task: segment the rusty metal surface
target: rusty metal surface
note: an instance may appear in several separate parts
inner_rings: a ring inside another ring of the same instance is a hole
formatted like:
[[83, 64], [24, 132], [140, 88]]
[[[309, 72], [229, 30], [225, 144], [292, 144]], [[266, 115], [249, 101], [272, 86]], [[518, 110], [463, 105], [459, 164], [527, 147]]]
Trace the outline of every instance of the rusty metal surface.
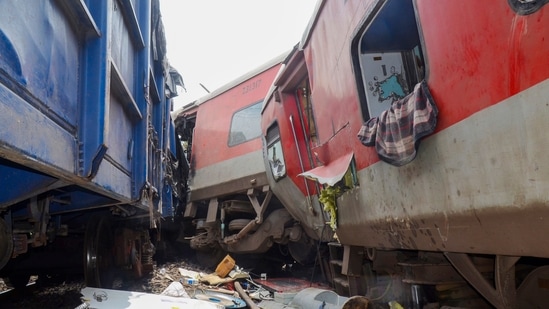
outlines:
[[476, 267], [467, 254], [457, 253], [445, 253], [446, 256], [464, 278], [474, 287], [492, 304], [497, 308], [505, 309], [507, 308], [511, 309], [516, 307], [515, 269], [514, 265], [518, 261], [519, 257], [509, 257], [497, 256], [495, 263], [495, 286], [484, 277]]
[[[271, 181], [271, 189], [276, 197], [285, 205], [287, 210], [296, 220], [300, 222], [306, 234], [313, 239], [320, 239], [324, 241], [329, 241], [333, 239], [333, 232], [330, 228], [326, 226], [325, 222], [329, 221], [326, 216], [316, 196], [312, 197], [307, 202], [307, 197], [303, 195], [291, 180], [286, 177], [277, 182]], [[272, 179], [271, 175], [268, 177]]]
[[286, 230], [285, 226], [290, 222], [294, 220], [285, 209], [278, 209], [267, 216], [262, 224], [258, 226], [256, 231], [247, 235], [247, 236], [240, 239], [236, 239], [236, 241], [230, 241], [236, 236], [228, 236], [229, 239], [225, 240], [226, 246], [226, 250], [230, 252], [241, 253], [261, 253], [265, 252], [276, 242], [286, 242], [285, 238], [289, 236], [290, 228], [286, 234]]
[[403, 267], [404, 275], [403, 281], [408, 283], [423, 284], [427, 284], [432, 285], [442, 283], [450, 283], [465, 282], [463, 278], [455, 269], [451, 264], [436, 264], [414, 263], [398, 263]]
[[549, 266], [542, 266], [531, 272], [525, 279], [517, 289], [517, 299], [519, 308], [544, 308], [549, 302]]

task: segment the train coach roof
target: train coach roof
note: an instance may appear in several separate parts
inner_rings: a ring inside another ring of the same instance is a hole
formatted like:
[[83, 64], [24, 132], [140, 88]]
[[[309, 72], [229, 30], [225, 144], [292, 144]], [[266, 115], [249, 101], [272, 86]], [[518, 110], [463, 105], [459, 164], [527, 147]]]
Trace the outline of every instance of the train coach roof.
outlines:
[[280, 80], [280, 79], [284, 74], [285, 69], [286, 71], [286, 65], [290, 62], [296, 59], [292, 59], [298, 52], [302, 51], [304, 47], [307, 43], [310, 37], [310, 35], [316, 23], [319, 14], [326, 0], [318, 0], [312, 15], [303, 34], [300, 42], [288, 53], [286, 58], [283, 62], [283, 64], [274, 80], [273, 84], [269, 90], [264, 100], [263, 105], [262, 112], [274, 94], [277, 87], [276, 86]]
[[180, 114], [184, 113], [189, 110], [194, 108], [205, 102], [214, 98], [231, 89], [254, 76], [255, 76], [262, 72], [267, 70], [272, 67], [283, 62], [290, 52], [288, 51], [270, 60], [264, 64], [248, 72], [215, 90], [212, 92], [194, 101], [189, 103], [177, 110], [172, 113], [172, 118], [176, 118]]
[[302, 50], [307, 43], [310, 37], [310, 33], [311, 33], [315, 25], [318, 18], [319, 13], [324, 4], [326, 0], [318, 0], [312, 15], [304, 32], [300, 43], [299, 46], [299, 50]]

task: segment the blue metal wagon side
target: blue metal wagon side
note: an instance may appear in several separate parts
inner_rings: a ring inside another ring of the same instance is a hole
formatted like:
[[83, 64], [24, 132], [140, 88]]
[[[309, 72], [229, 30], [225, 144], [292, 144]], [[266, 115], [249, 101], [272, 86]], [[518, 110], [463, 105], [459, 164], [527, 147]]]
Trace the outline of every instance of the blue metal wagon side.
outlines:
[[177, 165], [178, 147], [170, 114], [177, 83], [182, 84], [180, 76], [169, 66], [166, 56], [166, 44], [158, 0], [36, 0], [0, 2], [0, 274], [17, 281], [45, 267], [49, 270], [84, 264], [88, 284], [98, 286], [108, 284], [108, 278], [102, 278], [104, 270], [122, 267], [140, 275], [150, 267], [154, 247], [149, 236], [149, 228], [156, 229], [163, 218], [173, 218], [182, 192], [173, 176], [182, 167]]

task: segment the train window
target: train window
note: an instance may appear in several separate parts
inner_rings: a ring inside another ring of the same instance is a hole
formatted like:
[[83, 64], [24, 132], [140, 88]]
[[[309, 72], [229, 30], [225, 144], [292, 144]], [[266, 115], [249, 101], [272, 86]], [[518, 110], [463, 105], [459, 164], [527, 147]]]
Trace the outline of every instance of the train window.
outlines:
[[363, 115], [366, 120], [380, 115], [384, 110], [388, 110], [392, 102], [401, 99], [411, 92], [416, 84], [423, 80], [424, 76], [423, 55], [421, 49], [419, 33], [416, 21], [412, 0], [389, 0], [382, 6], [377, 14], [372, 14], [373, 19], [367, 20], [363, 30], [359, 32], [355, 40], [353, 52], [353, 59], [356, 68], [361, 68], [356, 80], [360, 90], [361, 107]]
[[242, 109], [234, 113], [231, 122], [228, 145], [230, 147], [243, 143], [261, 136], [261, 130], [260, 121], [262, 105], [262, 100]]
[[315, 121], [313, 113], [313, 109], [312, 105], [309, 81], [306, 77], [298, 86], [295, 91], [296, 99], [300, 107], [303, 127], [304, 132], [305, 132], [308, 139], [312, 146], [317, 145], [317, 134]]
[[280, 139], [280, 135], [278, 125], [274, 125], [268, 129], [266, 138], [267, 148], [267, 156], [269, 163], [271, 172], [275, 181], [277, 181], [282, 178], [286, 175], [286, 169], [284, 157], [282, 149], [282, 145]]

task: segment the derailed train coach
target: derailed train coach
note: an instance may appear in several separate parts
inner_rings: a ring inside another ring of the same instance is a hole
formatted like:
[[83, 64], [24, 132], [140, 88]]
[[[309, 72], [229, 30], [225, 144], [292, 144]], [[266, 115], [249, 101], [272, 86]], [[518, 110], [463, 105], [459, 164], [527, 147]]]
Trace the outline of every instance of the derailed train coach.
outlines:
[[547, 187], [549, 168], [544, 159], [549, 147], [545, 133], [548, 128], [549, 52], [549, 8], [544, 1], [487, 1], [381, 0], [349, 1], [320, 1], [300, 44], [284, 64], [262, 111], [265, 162], [270, 188], [296, 220], [309, 227], [307, 236], [318, 241], [334, 235], [334, 241], [326, 243], [329, 253], [324, 264], [336, 291], [344, 295], [364, 295], [381, 302], [395, 300], [417, 309], [427, 303], [462, 307], [541, 308], [549, 303], [547, 290], [549, 247], [544, 237], [548, 233], [549, 198]]
[[[302, 226], [290, 215], [270, 189], [264, 164], [261, 137], [261, 111], [265, 98], [287, 54], [285, 53], [272, 59], [214, 91], [174, 112], [176, 130], [182, 141], [190, 168], [188, 200], [183, 216], [185, 229], [180, 238], [187, 239], [191, 249], [198, 255], [199, 262], [208, 267], [215, 267], [228, 253], [242, 267], [258, 267], [258, 261], [265, 266], [282, 267], [286, 262], [293, 263], [294, 259], [301, 263], [310, 263], [314, 254], [315, 242], [304, 242]], [[264, 263], [268, 258], [271, 263]]]
[[0, 9], [0, 229], [0, 275], [9, 279], [15, 287], [26, 284], [30, 275], [53, 275], [70, 270], [84, 272], [88, 286], [109, 287], [118, 275], [140, 276], [152, 269], [152, 260], [159, 243], [160, 227], [169, 227], [176, 215], [180, 199], [184, 199], [180, 175], [185, 175], [184, 167], [178, 159], [180, 154], [171, 119], [172, 99], [177, 93], [177, 85], [183, 86], [181, 76], [169, 66], [166, 56], [166, 44], [158, 0], [146, 1], [105, 0], [101, 1], [20, 1], [4, 2]]

